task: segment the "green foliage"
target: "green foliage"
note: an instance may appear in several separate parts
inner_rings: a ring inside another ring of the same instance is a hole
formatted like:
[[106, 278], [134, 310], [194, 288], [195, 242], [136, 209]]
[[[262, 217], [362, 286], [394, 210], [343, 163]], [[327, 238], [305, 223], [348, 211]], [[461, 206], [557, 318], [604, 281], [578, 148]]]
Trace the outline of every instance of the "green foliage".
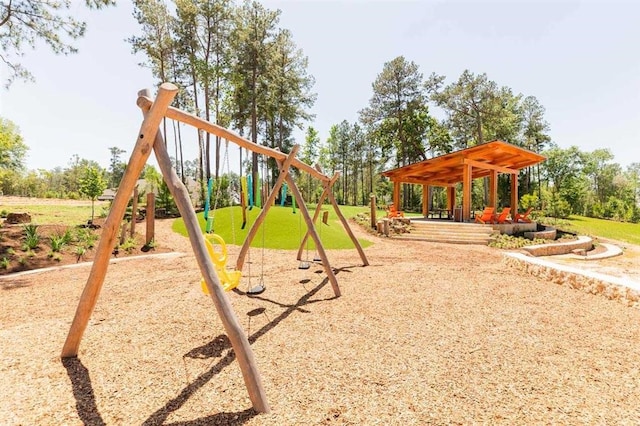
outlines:
[[[20, 171], [24, 166], [24, 162], [28, 147], [24, 142], [19, 129], [14, 123], [9, 120], [0, 117], [0, 169], [15, 171]], [[2, 32], [0, 32], [0, 40], [1, 36]], [[3, 177], [0, 174], [0, 179]], [[0, 44], [1, 49], [2, 44]]]
[[487, 244], [491, 247], [503, 249], [517, 249], [525, 246], [549, 243], [549, 240], [541, 239], [535, 239], [531, 240], [526, 238], [504, 234], [500, 234]]
[[83, 246], [79, 245], [80, 246], [76, 246], [75, 250], [75, 254], [77, 258], [77, 262], [78, 262], [83, 259], [85, 254], [86, 254], [87, 248]]
[[[71, 2], [67, 1], [45, 1], [23, 0], [22, 1], [2, 2], [2, 20], [0, 24], [0, 56], [8, 72], [7, 76], [6, 87], [9, 87], [14, 80], [33, 80], [31, 73], [19, 62], [24, 53], [25, 48], [30, 47], [34, 49], [38, 45], [45, 44], [56, 54], [66, 55], [78, 51], [68, 40], [75, 40], [84, 36], [86, 26], [84, 22], [76, 20], [70, 12]], [[84, 0], [87, 6], [93, 8], [99, 8], [116, 4], [114, 0]]]
[[38, 247], [40, 239], [38, 232], [38, 225], [32, 224], [28, 224], [23, 226], [25, 236], [25, 240], [23, 246], [23, 250], [26, 251], [34, 249]]
[[[292, 250], [298, 248], [302, 237], [306, 231], [306, 226], [299, 210], [294, 214], [290, 207], [273, 206], [269, 210], [264, 225], [264, 247], [271, 248]], [[244, 229], [241, 229], [242, 219], [240, 206], [235, 206], [216, 210], [214, 224], [214, 232], [222, 237], [229, 244], [241, 245], [247, 235], [252, 224], [260, 213], [260, 208], [254, 208], [247, 212], [248, 221]], [[350, 249], [354, 247], [331, 207], [325, 206], [329, 211], [328, 225], [319, 224], [315, 227], [321, 235], [322, 244], [327, 249]], [[346, 217], [354, 217], [357, 213], [369, 211], [366, 207], [347, 207], [340, 209]], [[186, 236], [187, 234], [184, 222], [181, 218], [174, 221], [172, 227], [174, 231]], [[251, 247], [263, 247], [263, 228], [261, 227], [252, 242]], [[206, 226], [202, 213], [198, 213], [198, 217], [200, 228], [204, 234]], [[371, 241], [360, 239], [360, 243], [364, 247], [371, 245]], [[309, 244], [310, 250], [315, 247], [311, 240]], [[313, 209], [309, 212], [313, 216]]]
[[95, 245], [95, 243], [99, 238], [97, 234], [90, 229], [86, 228], [76, 228], [76, 240], [82, 245], [89, 249], [93, 248]]
[[0, 218], [6, 218], [8, 216], [9, 212], [5, 209], [4, 209], [0, 211]]
[[168, 215], [176, 214], [178, 210], [174, 200], [166, 183], [163, 180], [158, 190], [157, 202], [156, 203], [158, 208], [165, 210]]
[[65, 244], [65, 241], [64, 236], [60, 235], [51, 235], [50, 238], [50, 245], [53, 252], [60, 252], [62, 248]]
[[94, 218], [94, 205], [96, 198], [103, 193], [107, 186], [107, 184], [103, 177], [102, 173], [98, 168], [92, 167], [87, 167], [80, 181], [80, 192], [90, 198], [92, 202], [91, 217], [92, 222]]
[[123, 244], [119, 245], [119, 248], [129, 253], [135, 249], [136, 247], [136, 242], [134, 238], [128, 237]]
[[[559, 222], [556, 227], [571, 231], [581, 235], [587, 235], [616, 240], [630, 243], [640, 245], [640, 224], [636, 223], [616, 222], [616, 221], [586, 217], [582, 216], [572, 215], [567, 221]], [[553, 223], [552, 219], [549, 223]]]
[[535, 208], [539, 207], [539, 199], [537, 195], [535, 194], [526, 194], [521, 197], [521, 198], [519, 203], [522, 209], [526, 210], [531, 207], [535, 209]]
[[3, 257], [0, 261], [0, 268], [4, 269], [8, 269], [10, 264], [10, 260], [6, 257]]

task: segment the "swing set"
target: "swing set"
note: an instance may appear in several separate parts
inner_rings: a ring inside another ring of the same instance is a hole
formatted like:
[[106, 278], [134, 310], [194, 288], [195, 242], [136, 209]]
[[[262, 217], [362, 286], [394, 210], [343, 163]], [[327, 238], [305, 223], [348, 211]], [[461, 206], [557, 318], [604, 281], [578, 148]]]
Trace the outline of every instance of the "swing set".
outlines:
[[[237, 276], [226, 270], [227, 254], [225, 245], [219, 241], [220, 251], [216, 251], [210, 241], [202, 234], [187, 190], [174, 170], [159, 126], [164, 117], [187, 124], [221, 137], [253, 152], [266, 155], [276, 160], [280, 173], [258, 217], [250, 229], [236, 262], [236, 271], [241, 271], [250, 245], [282, 185], [286, 182], [307, 225], [307, 232], [298, 252], [299, 261], [306, 240], [311, 237], [314, 241], [329, 281], [336, 297], [340, 296], [340, 289], [314, 225], [320, 212], [321, 203], [328, 197], [345, 229], [359, 253], [364, 266], [369, 264], [363, 250], [340, 211], [330, 189], [339, 175], [330, 178], [295, 157], [300, 146], [295, 145], [289, 154], [256, 144], [222, 127], [170, 106], [178, 91], [177, 87], [170, 83], [163, 83], [159, 88], [156, 98], [152, 99], [149, 89], [140, 91], [137, 102], [143, 113], [143, 121], [128, 163], [103, 228], [90, 273], [80, 299], [61, 354], [62, 358], [77, 357], [81, 341], [95, 307], [104, 282], [111, 255], [116, 243], [119, 229], [131, 194], [152, 150], [156, 156], [159, 167], [184, 221], [199, 269], [238, 361], [248, 393], [254, 409], [259, 412], [270, 412], [269, 406], [250, 344], [225, 293], [221, 275], [227, 274], [228, 282], [232, 285]], [[323, 195], [312, 219], [289, 171], [290, 167], [295, 167], [310, 174], [321, 181], [324, 188]], [[247, 189], [251, 186], [246, 182]]]

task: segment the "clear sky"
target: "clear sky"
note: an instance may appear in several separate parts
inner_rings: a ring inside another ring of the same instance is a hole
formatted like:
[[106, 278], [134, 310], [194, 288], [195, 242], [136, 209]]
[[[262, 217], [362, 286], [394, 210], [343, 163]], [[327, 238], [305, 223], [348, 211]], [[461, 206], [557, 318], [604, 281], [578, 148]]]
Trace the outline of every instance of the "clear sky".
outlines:
[[[587, 152], [600, 148], [610, 148], [617, 162], [624, 166], [640, 160], [640, 57], [637, 46], [640, 39], [640, 1], [555, 2], [363, 1], [264, 0], [265, 7], [282, 10], [280, 26], [292, 31], [295, 42], [309, 58], [309, 72], [316, 78], [315, 126], [324, 142], [331, 126], [345, 119], [353, 123], [371, 98], [371, 84], [387, 62], [400, 55], [417, 63], [425, 77], [434, 72], [447, 77], [446, 84], [455, 81], [465, 69], [484, 74], [501, 86], [508, 86], [516, 93], [535, 96], [545, 108], [553, 141], [563, 147], [574, 145]], [[77, 43], [81, 53], [65, 57], [55, 56], [42, 47], [25, 55], [24, 62], [36, 77], [36, 83], [15, 83], [8, 91], [0, 89], [0, 116], [16, 122], [30, 149], [27, 162], [28, 169], [64, 167], [74, 153], [108, 167], [109, 147], [116, 146], [127, 151], [124, 158], [128, 158], [141, 123], [141, 114], [135, 103], [137, 90], [154, 85], [150, 72], [138, 66], [142, 59], [133, 56], [126, 38], [139, 33], [130, 2], [121, 0], [116, 8], [90, 12], [78, 6], [77, 14], [88, 22], [88, 35]], [[186, 149], [186, 158], [196, 158], [196, 139]]]

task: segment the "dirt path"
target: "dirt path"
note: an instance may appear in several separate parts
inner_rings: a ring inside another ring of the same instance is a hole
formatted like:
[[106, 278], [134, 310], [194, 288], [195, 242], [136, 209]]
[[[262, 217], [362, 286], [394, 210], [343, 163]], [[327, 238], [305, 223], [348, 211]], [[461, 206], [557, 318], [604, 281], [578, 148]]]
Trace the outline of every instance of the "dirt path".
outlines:
[[[253, 249], [252, 284], [263, 277], [268, 290], [257, 298], [228, 294], [235, 310], [252, 343], [273, 413], [256, 415], [251, 409], [241, 374], [210, 299], [200, 294], [196, 264], [192, 254], [169, 260], [152, 259], [134, 260], [111, 265], [97, 306], [81, 344], [79, 358], [61, 363], [59, 355], [89, 270], [85, 267], [20, 277], [0, 289], [0, 395], [0, 424], [149, 424], [237, 424], [262, 425], [333, 424], [488, 424], [561, 423], [638, 424], [640, 420], [640, 369], [640, 311], [609, 300], [548, 283], [504, 265], [500, 251], [484, 247], [393, 241], [369, 237], [376, 243], [365, 250], [371, 265], [363, 269], [355, 250], [328, 251], [344, 296], [336, 299], [319, 266], [299, 271], [293, 251], [266, 250], [266, 264], [258, 265], [259, 251]], [[170, 232], [169, 222], [159, 221], [158, 242], [188, 254], [188, 240]], [[231, 247], [232, 260], [239, 248]]]

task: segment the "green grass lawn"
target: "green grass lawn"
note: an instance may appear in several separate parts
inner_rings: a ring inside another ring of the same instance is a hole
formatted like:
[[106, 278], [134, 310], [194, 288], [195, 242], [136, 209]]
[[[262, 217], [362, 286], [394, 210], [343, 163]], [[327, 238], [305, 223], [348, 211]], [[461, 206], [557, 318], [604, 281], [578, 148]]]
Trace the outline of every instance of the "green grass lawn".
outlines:
[[[43, 204], [38, 205], [34, 204], [0, 206], [0, 211], [6, 210], [9, 213], [26, 213], [31, 214], [32, 222], [36, 224], [60, 224], [70, 226], [75, 226], [88, 223], [87, 222], [91, 217], [91, 207], [89, 201], [89, 205]], [[95, 217], [99, 217], [104, 207], [108, 207], [108, 202], [95, 202]]]
[[[613, 221], [573, 215], [565, 222], [568, 222], [570, 229], [566, 229], [578, 234], [612, 239], [630, 243], [640, 245], [640, 224]], [[560, 229], [564, 229], [565, 225], [560, 225]]]
[[[274, 206], [270, 208], [264, 223], [258, 231], [251, 245], [253, 247], [262, 247], [264, 238], [264, 247], [278, 249], [297, 249], [307, 228], [299, 209], [294, 214], [291, 207]], [[247, 209], [247, 223], [244, 229], [241, 229], [242, 221], [242, 214], [240, 206], [217, 209], [209, 214], [214, 215], [213, 232], [219, 235], [229, 244], [241, 245], [247, 236], [249, 229], [255, 221], [261, 210], [259, 208]], [[323, 246], [327, 249], [350, 249], [354, 246], [344, 229], [332, 207], [326, 205], [323, 209], [329, 211], [328, 224], [323, 224], [320, 218], [316, 227], [320, 235]], [[358, 213], [368, 211], [366, 207], [341, 207], [341, 211], [347, 219], [354, 216]], [[186, 236], [187, 234], [184, 221], [180, 218], [173, 222], [172, 230]], [[203, 213], [197, 214], [200, 227], [203, 233], [207, 230]], [[363, 247], [369, 246], [373, 242], [363, 239], [358, 239]], [[315, 249], [313, 241], [309, 239], [309, 249]], [[312, 217], [315, 209], [311, 207], [310, 212]]]

